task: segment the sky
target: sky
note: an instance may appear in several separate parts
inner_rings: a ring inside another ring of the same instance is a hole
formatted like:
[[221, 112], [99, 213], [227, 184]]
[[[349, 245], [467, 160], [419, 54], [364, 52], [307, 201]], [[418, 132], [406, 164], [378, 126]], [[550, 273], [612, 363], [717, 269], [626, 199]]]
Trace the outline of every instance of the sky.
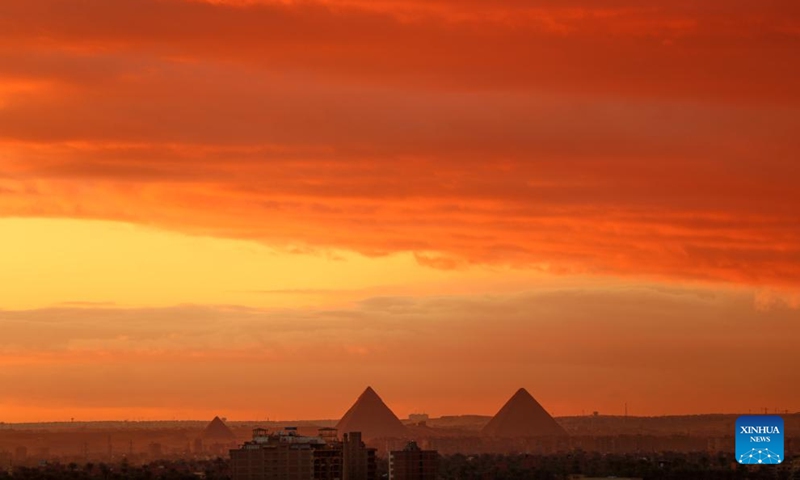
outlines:
[[13, 0], [0, 6], [0, 384], [0, 422], [129, 419], [338, 419], [368, 384], [400, 415], [494, 414], [519, 387], [525, 387], [555, 416], [589, 413], [649, 415], [800, 409], [800, 193], [800, 4], [794, 0], [539, 0], [214, 0]]

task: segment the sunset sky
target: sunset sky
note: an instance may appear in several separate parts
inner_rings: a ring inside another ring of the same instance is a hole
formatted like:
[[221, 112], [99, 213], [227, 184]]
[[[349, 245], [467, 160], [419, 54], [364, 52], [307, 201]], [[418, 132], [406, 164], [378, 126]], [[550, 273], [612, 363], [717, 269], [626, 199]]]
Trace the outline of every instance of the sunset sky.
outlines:
[[800, 2], [793, 0], [250, 0], [7, 0], [0, 10], [0, 422], [131, 419], [266, 419], [339, 418], [368, 384], [399, 414], [494, 414], [518, 387], [525, 387], [555, 416], [588, 413], [648, 415], [800, 409], [800, 32]]

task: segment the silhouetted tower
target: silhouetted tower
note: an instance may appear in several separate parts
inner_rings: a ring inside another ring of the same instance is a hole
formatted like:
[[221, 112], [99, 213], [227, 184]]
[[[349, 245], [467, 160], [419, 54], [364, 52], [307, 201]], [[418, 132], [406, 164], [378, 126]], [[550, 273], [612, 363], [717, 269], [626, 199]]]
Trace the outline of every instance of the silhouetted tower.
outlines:
[[436, 480], [438, 476], [438, 468], [439, 456], [437, 451], [431, 450], [423, 450], [414, 442], [410, 442], [403, 450], [390, 452], [389, 461], [389, 480]]
[[348, 432], [343, 435], [342, 446], [343, 453], [342, 474], [343, 480], [374, 480], [377, 476], [376, 450], [371, 448], [367, 448], [363, 442], [361, 432]]

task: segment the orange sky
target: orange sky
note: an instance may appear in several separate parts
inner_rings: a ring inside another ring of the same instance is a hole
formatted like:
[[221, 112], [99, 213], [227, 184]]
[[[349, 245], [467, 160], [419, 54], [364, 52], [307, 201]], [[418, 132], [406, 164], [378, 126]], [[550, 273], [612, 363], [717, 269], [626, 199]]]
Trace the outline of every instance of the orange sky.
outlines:
[[88, 0], [77, 5], [57, 0], [18, 0], [0, 7], [0, 352], [0, 421], [149, 418], [328, 418], [340, 416], [366, 385], [372, 385], [401, 416], [419, 410], [434, 414], [493, 413], [522, 385], [559, 416], [590, 411], [643, 414], [748, 411], [766, 407], [800, 411], [800, 373], [772, 368], [800, 363], [796, 340], [800, 335], [800, 86], [800, 4], [793, 0], [723, 1], [544, 0], [540, 1], [415, 0], [223, 1], [163, 0]]

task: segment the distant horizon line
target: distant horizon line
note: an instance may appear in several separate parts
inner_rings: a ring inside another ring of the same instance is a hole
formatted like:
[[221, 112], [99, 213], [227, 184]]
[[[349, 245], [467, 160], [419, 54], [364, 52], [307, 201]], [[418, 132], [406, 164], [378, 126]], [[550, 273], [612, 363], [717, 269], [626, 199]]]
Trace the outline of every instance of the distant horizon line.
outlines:
[[[55, 424], [59, 425], [117, 423], [210, 423], [213, 419], [155, 419], [143, 420], [121, 419], [87, 420], [49, 420], [14, 422], [0, 421], [0, 425], [6, 426], [21, 425], [36, 425]], [[719, 413], [721, 412], [709, 413], [671, 414], [655, 415], [606, 414], [598, 413], [597, 417], [616, 418], [631, 418], [635, 419], [650, 418], [664, 418], [710, 416], [774, 415], [800, 415], [799, 411], [791, 412], [787, 411], [779, 412], [755, 412]], [[232, 420], [216, 415], [227, 424], [258, 423], [281, 424], [294, 427], [293, 423], [327, 422], [338, 422], [339, 418], [295, 419], [286, 420], [256, 419]], [[458, 417], [484, 417], [490, 420], [494, 415], [476, 414], [459, 414], [455, 415], [446, 415], [435, 417], [429, 417], [429, 420]], [[554, 419], [586, 418], [596, 416], [590, 413], [588, 414], [553, 416]], [[409, 421], [409, 418], [400, 418], [401, 421]]]

